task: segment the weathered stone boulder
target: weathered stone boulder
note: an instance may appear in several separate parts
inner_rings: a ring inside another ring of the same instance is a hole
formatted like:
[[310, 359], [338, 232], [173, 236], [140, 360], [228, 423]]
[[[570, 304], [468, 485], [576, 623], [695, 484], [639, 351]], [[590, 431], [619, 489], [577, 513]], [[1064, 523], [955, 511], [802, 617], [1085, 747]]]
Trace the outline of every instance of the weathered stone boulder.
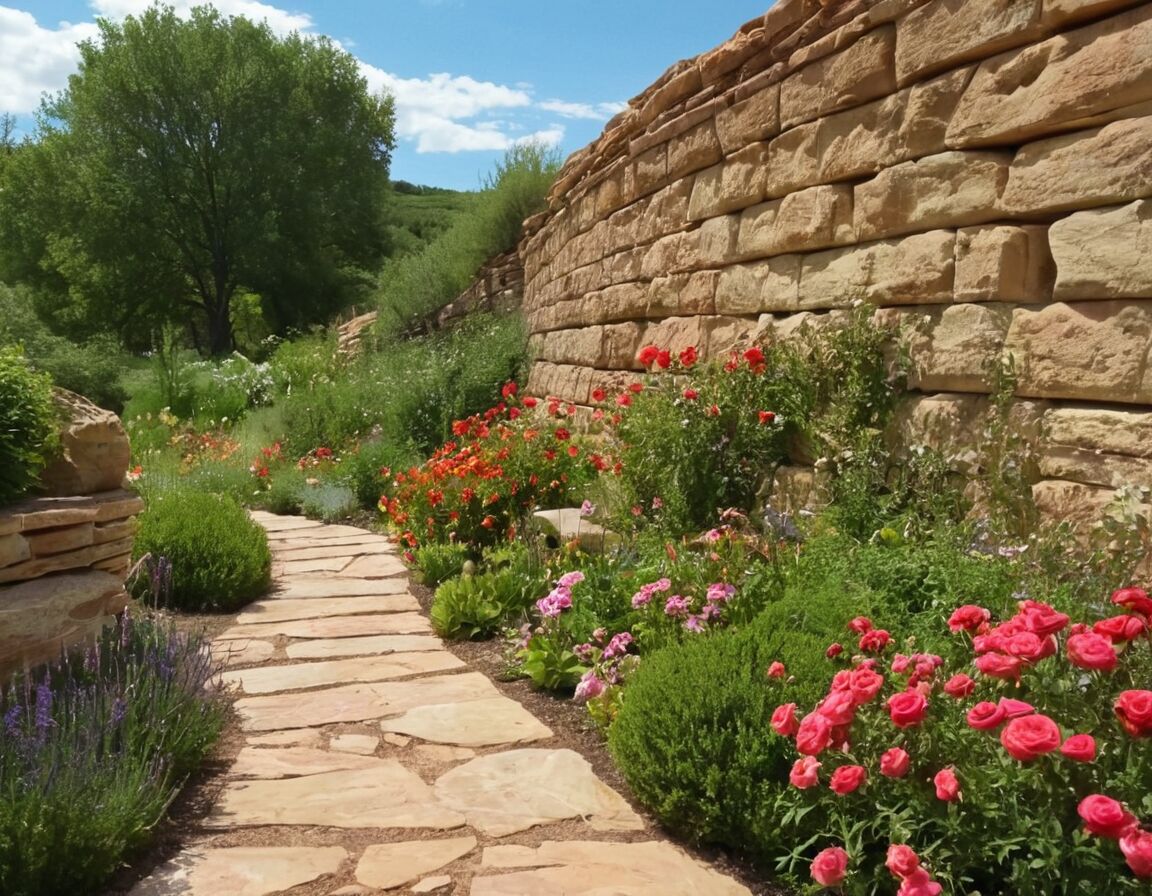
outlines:
[[114, 490], [120, 487], [130, 462], [130, 444], [119, 417], [111, 411], [101, 409], [84, 397], [63, 389], [56, 389], [54, 397], [65, 421], [61, 436], [61, 454], [41, 473], [41, 482], [45, 493], [51, 496], [85, 495]]

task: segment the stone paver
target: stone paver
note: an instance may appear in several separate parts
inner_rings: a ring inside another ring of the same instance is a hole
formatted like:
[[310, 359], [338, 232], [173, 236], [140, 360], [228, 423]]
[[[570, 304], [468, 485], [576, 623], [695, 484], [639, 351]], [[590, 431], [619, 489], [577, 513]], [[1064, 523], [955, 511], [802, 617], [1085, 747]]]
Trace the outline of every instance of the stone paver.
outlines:
[[[251, 515], [269, 531], [276, 590], [249, 606], [212, 644], [213, 655], [227, 667], [222, 682], [232, 687], [245, 743], [222, 779], [214, 807], [200, 823], [201, 837], [135, 887], [130, 896], [265, 896], [303, 888], [315, 896], [364, 896], [379, 892], [450, 893], [460, 896], [681, 896], [749, 896], [748, 891], [666, 843], [558, 842], [552, 824], [562, 822], [585, 837], [644, 831], [644, 821], [573, 751], [547, 748], [553, 731], [448, 651], [420, 611], [395, 545], [373, 532], [256, 512]], [[478, 845], [479, 836], [504, 839], [508, 846]], [[254, 835], [272, 846], [247, 847]]]
[[264, 694], [351, 682], [370, 682], [457, 669], [466, 665], [447, 650], [434, 652], [398, 653], [338, 660], [300, 663], [226, 672], [222, 677], [225, 683], [236, 685], [246, 694]]
[[131, 896], [257, 896], [268, 896], [314, 880], [324, 875], [335, 873], [348, 854], [345, 849], [338, 847], [295, 847], [247, 847], [189, 850], [182, 853], [132, 890]]
[[570, 750], [520, 749], [476, 758], [445, 773], [435, 783], [436, 795], [445, 805], [465, 814], [470, 825], [493, 837], [503, 837], [535, 826], [573, 818], [583, 818], [593, 831], [634, 831], [643, 829], [644, 824], [623, 799], [595, 776], [587, 760]]
[[409, 735], [428, 741], [461, 746], [483, 746], [512, 744], [545, 739], [552, 736], [552, 732], [519, 704], [505, 697], [501, 696], [490, 699], [459, 703], [435, 704], [416, 707], [396, 718], [381, 721], [381, 727], [384, 731]]
[[383, 889], [392, 889], [415, 881], [429, 873], [437, 870], [467, 854], [476, 848], [477, 840], [473, 835], [446, 839], [436, 839], [368, 846], [358, 864], [355, 873], [357, 881], [368, 886]]

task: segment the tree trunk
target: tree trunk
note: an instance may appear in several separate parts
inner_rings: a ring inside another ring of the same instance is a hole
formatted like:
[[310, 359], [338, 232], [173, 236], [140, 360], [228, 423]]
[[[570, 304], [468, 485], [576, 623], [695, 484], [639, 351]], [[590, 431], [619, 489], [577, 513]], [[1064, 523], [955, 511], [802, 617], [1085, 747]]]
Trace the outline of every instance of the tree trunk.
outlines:
[[224, 295], [207, 308], [207, 333], [209, 354], [214, 357], [226, 355], [233, 351], [234, 343], [230, 315], [230, 296]]

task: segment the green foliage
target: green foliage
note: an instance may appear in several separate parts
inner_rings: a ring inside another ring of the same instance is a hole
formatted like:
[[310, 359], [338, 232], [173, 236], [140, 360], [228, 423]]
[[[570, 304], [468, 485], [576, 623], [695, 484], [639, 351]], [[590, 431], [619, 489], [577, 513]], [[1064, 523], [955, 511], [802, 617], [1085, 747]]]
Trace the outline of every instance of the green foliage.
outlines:
[[465, 575], [443, 582], [436, 590], [430, 612], [433, 628], [442, 637], [455, 640], [474, 640], [489, 637], [498, 630], [504, 611], [487, 575]]
[[490, 258], [514, 247], [519, 240], [522, 221], [543, 208], [547, 191], [559, 168], [559, 158], [553, 150], [538, 144], [519, 144], [509, 151], [486, 182], [484, 191], [474, 198], [469, 210], [419, 252], [403, 255], [390, 260], [379, 275], [376, 302], [381, 315], [376, 327], [383, 335], [429, 331], [437, 311], [457, 297], [471, 282], [480, 266]]
[[431, 543], [415, 548], [412, 552], [419, 582], [429, 587], [435, 587], [448, 580], [461, 575], [463, 566], [469, 555], [467, 547], [456, 543]]
[[345, 485], [319, 483], [312, 486], [306, 486], [300, 495], [301, 512], [309, 518], [330, 522], [346, 519], [354, 513], [360, 506], [355, 493]]
[[250, 518], [242, 507], [230, 498], [184, 488], [179, 488], [151, 496], [146, 510], [141, 515], [134, 551], [137, 558], [147, 554], [166, 557], [171, 563], [173, 584], [170, 600], [173, 607], [187, 611], [231, 611], [257, 598], [268, 588], [270, 581], [271, 556], [264, 530]]
[[624, 692], [623, 703], [609, 733], [609, 749], [634, 793], [666, 826], [695, 842], [727, 845], [758, 858], [772, 854], [762, 839], [771, 835], [772, 819], [765, 814], [765, 802], [777, 780], [786, 779], [790, 759], [783, 743], [772, 738], [769, 720], [780, 699], [766, 685], [765, 670], [772, 661], [782, 661], [796, 679], [795, 692], [816, 697], [823, 683], [825, 638], [795, 627], [802, 605], [782, 602], [772, 606], [748, 628], [727, 630], [701, 637], [645, 655]]
[[35, 372], [18, 348], [0, 346], [0, 506], [13, 502], [34, 487], [57, 436], [58, 417], [52, 397], [52, 383], [49, 376]]
[[529, 679], [536, 687], [551, 691], [568, 691], [575, 687], [586, 669], [571, 648], [570, 640], [548, 632], [541, 632], [531, 637], [519, 653], [519, 672]]
[[215, 356], [233, 349], [232, 301], [245, 292], [261, 296], [262, 312], [277, 332], [321, 319], [347, 302], [365, 283], [364, 271], [378, 262], [384, 249], [383, 217], [394, 116], [391, 98], [371, 96], [355, 59], [326, 39], [295, 34], [278, 39], [267, 25], [223, 16], [209, 6], [195, 7], [186, 19], [160, 5], [119, 21], [100, 19], [100, 39], [82, 42], [79, 71], [62, 94], [45, 102], [36, 139], [4, 166], [5, 188], [0, 191], [0, 226], [8, 279], [27, 280], [55, 296], [58, 318], [79, 333], [114, 326], [127, 341], [166, 321], [187, 325], [193, 345]]
[[210, 750], [224, 724], [226, 699], [208, 684], [214, 672], [203, 638], [185, 636], [147, 618], [135, 620], [126, 614], [114, 627], [103, 632], [95, 646], [73, 652], [48, 669], [20, 675], [0, 697], [0, 716], [5, 722], [0, 751], [0, 891], [11, 896], [59, 896], [97, 892], [128, 854], [146, 841], [180, 785]]

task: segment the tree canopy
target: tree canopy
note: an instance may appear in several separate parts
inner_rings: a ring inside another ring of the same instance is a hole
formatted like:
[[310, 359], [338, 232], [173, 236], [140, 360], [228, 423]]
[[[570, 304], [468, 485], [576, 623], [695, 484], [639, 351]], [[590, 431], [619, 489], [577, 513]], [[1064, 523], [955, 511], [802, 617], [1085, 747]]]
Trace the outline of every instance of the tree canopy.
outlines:
[[74, 334], [112, 325], [131, 343], [140, 343], [152, 327], [169, 321], [186, 325], [199, 349], [215, 354], [232, 349], [231, 309], [239, 290], [258, 294], [274, 330], [321, 320], [349, 301], [386, 250], [385, 206], [395, 117], [390, 97], [371, 94], [354, 58], [323, 38], [274, 35], [267, 26], [198, 6], [183, 20], [169, 7], [157, 6], [117, 24], [101, 19], [99, 39], [82, 43], [80, 67], [64, 92], [43, 102], [35, 136], [11, 155], [0, 180], [0, 276], [36, 287], [43, 311]]

